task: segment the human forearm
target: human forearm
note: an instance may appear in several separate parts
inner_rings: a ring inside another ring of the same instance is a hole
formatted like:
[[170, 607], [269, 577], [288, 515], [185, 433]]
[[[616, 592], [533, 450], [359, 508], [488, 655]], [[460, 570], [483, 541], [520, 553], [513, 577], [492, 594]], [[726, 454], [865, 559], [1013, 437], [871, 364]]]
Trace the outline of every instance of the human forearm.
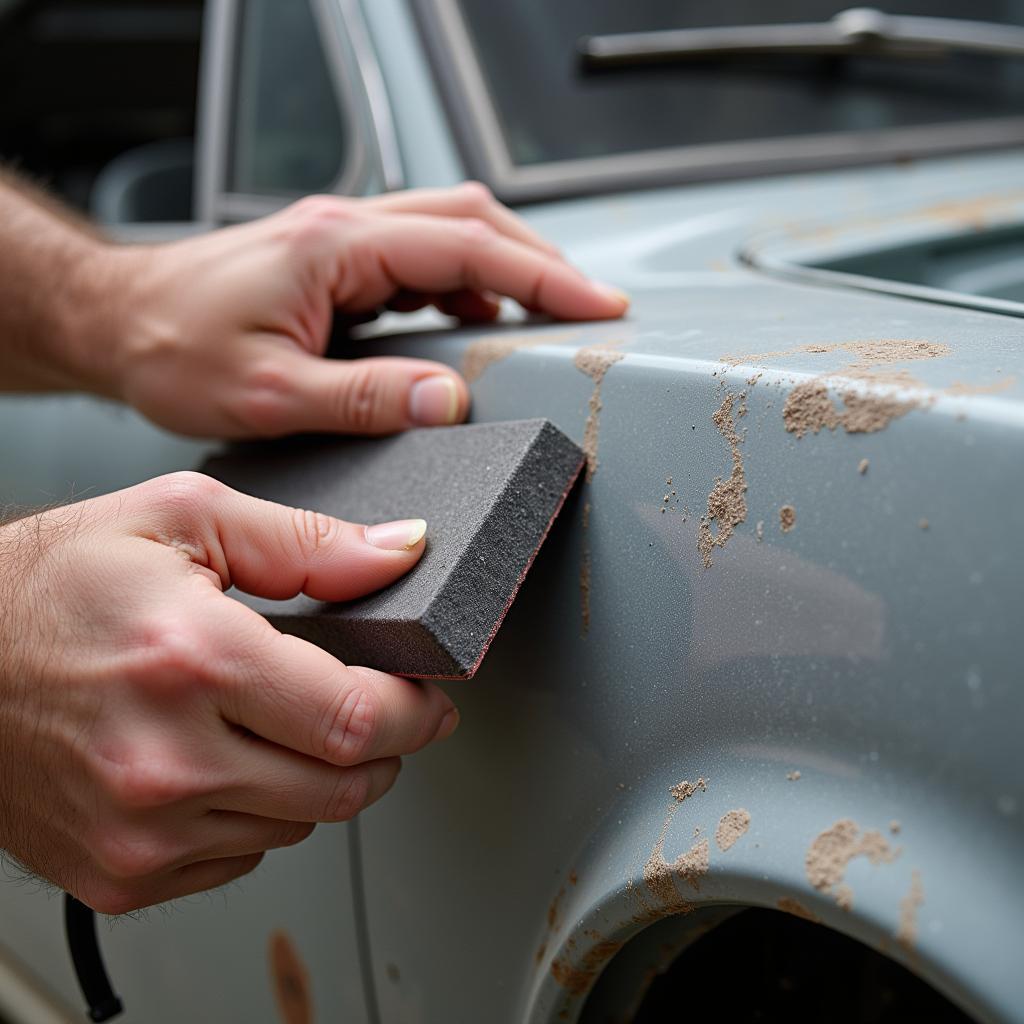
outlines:
[[0, 176], [0, 389], [24, 391], [86, 389], [112, 395], [111, 365], [124, 294], [122, 270], [129, 253], [108, 243], [60, 211], [53, 202], [6, 176]]

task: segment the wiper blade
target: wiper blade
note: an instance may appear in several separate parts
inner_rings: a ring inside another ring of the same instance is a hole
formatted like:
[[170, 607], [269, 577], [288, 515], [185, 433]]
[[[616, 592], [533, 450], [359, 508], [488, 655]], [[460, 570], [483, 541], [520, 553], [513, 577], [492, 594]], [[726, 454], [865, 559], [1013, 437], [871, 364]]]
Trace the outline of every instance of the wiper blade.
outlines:
[[919, 57], [938, 58], [957, 52], [976, 53], [1007, 57], [1024, 57], [1024, 28], [1007, 24], [938, 17], [891, 15], [872, 8], [850, 8], [823, 22], [670, 30], [584, 37], [578, 44], [583, 67], [594, 70], [658, 64], [673, 64], [710, 59], [768, 55]]

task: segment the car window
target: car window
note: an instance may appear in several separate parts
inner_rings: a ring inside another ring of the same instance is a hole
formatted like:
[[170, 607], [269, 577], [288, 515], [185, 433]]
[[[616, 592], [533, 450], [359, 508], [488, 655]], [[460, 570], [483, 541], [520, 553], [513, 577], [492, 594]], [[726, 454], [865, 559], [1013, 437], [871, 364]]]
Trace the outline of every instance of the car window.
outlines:
[[349, 129], [332, 78], [309, 0], [242, 0], [231, 153], [229, 161], [228, 190], [248, 194], [305, 193], [329, 188], [339, 178], [348, 149]]
[[[593, 73], [582, 72], [577, 50], [582, 37], [617, 33], [829, 20], [848, 4], [815, 0], [782, 0], [776, 4], [669, 0], [569, 0], [519, 0], [515, 3], [495, 3], [491, 0], [457, 0], [514, 164], [524, 165], [684, 146], [854, 131], [859, 132], [1024, 114], [1024, 59], [950, 53], [937, 57], [904, 59], [858, 56], [767, 56], [709, 60]], [[884, 4], [886, 12], [1024, 24], [1024, 1], [1016, 0], [925, 0]]]

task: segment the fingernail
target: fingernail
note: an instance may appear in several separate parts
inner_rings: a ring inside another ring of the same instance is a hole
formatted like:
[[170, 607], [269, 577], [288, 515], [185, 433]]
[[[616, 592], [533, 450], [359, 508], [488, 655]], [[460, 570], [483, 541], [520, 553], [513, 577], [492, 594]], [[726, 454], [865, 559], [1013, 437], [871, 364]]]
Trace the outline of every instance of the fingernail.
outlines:
[[434, 737], [434, 741], [438, 741], [446, 739], [453, 733], [459, 724], [460, 720], [460, 715], [458, 710], [453, 707], [442, 719], [437, 732]]
[[624, 306], [628, 306], [631, 302], [629, 295], [620, 289], [614, 286], [598, 282], [594, 282], [594, 287], [604, 295], [620, 303]]
[[411, 549], [423, 539], [428, 524], [422, 519], [410, 519], [371, 525], [364, 528], [365, 539], [368, 543], [378, 548], [395, 551]]
[[410, 418], [417, 424], [428, 426], [453, 424], [457, 420], [459, 405], [458, 391], [454, 380], [449, 375], [436, 375], [419, 380], [413, 386], [410, 392], [409, 407]]

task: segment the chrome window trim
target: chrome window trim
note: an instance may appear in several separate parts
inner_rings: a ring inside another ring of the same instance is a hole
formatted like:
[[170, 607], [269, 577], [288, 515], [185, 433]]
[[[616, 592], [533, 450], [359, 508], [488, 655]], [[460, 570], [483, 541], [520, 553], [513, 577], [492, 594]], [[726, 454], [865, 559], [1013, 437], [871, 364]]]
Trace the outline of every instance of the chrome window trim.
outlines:
[[366, 104], [384, 191], [400, 190], [405, 184], [405, 176], [399, 141], [386, 82], [371, 39], [360, 0], [321, 0], [340, 22], [336, 30], [344, 33], [347, 39]]
[[696, 181], [813, 170], [951, 153], [966, 149], [1004, 148], [1024, 143], [1024, 116], [883, 129], [872, 132], [842, 132], [667, 148], [611, 156], [515, 166], [499, 126], [499, 119], [457, 0], [412, 0], [414, 13], [444, 99], [454, 133], [470, 174], [485, 180], [500, 197], [511, 202], [559, 198], [574, 195]]
[[[255, 218], [282, 208], [301, 194], [249, 194], [229, 190], [227, 180], [233, 123], [232, 112], [235, 100], [240, 0], [209, 0], [204, 22], [204, 41], [200, 73], [202, 100], [199, 113], [199, 139], [197, 154], [195, 215], [199, 221], [212, 224]], [[346, 56], [340, 33], [345, 29], [330, 14], [331, 0], [311, 0], [311, 7], [336, 97], [347, 118], [351, 134], [348, 140], [345, 162], [338, 175], [323, 191], [339, 194], [357, 194], [363, 190], [372, 169], [357, 93], [359, 85]]]

